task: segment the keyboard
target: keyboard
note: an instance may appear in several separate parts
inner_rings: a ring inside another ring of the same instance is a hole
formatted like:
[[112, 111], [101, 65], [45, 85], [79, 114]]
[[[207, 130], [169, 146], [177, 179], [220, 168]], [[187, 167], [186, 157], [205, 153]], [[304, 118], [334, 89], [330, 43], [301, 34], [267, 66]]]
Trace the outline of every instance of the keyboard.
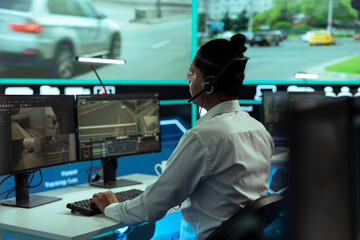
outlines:
[[[96, 204], [92, 203], [91, 204], [91, 199], [84, 199], [86, 200], [82, 200], [71, 203], [68, 203], [66, 207], [70, 209], [71, 209], [72, 212], [77, 212], [83, 215], [87, 216], [91, 216], [96, 215], [102, 213], [100, 209], [98, 208]], [[117, 198], [119, 202], [124, 202], [122, 201], [130, 200], [138, 196], [144, 192], [142, 190], [134, 189], [130, 189], [132, 190], [123, 191], [114, 193]]]

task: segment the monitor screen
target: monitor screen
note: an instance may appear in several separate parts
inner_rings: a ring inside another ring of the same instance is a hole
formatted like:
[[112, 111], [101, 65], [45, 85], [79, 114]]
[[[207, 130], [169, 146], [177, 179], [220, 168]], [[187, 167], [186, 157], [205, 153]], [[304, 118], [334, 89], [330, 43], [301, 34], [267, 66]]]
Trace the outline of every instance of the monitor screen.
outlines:
[[10, 174], [62, 164], [76, 161], [76, 150], [75, 117], [74, 100], [73, 96], [54, 96], [34, 95], [24, 96], [6, 95], [0, 97], [0, 175]]
[[170, 1], [162, 1], [152, 0], [148, 1], [130, 0], [126, 1], [80, 0], [9, 0], [0, 2], [0, 63], [1, 61], [0, 76], [4, 78], [60, 78], [83, 79], [97, 79], [88, 64], [79, 64], [74, 61], [74, 56], [91, 57], [101, 55], [106, 58], [115, 59], [125, 59], [127, 64], [122, 66], [110, 64], [96, 67], [102, 79], [145, 80], [175, 80], [184, 79], [191, 57], [192, 33], [192, 0]]
[[263, 93], [262, 106], [262, 121], [266, 129], [267, 129], [274, 139], [275, 145], [287, 145], [289, 127], [290, 121], [290, 112], [295, 109], [304, 109], [312, 107], [322, 101], [326, 101], [324, 92], [293, 92], [279, 91], [274, 93], [270, 91], [266, 91]]
[[288, 121], [288, 103], [289, 99], [288, 92], [280, 92], [272, 93], [274, 92], [265, 91], [263, 94], [262, 104], [263, 108], [263, 123], [265, 127], [273, 137], [275, 136], [284, 137], [286, 136], [286, 132]]
[[[306, 73], [318, 76], [309, 80], [315, 79], [331, 82], [332, 80], [343, 81], [344, 79], [353, 80], [360, 79], [351, 75], [351, 73], [358, 73], [355, 62], [359, 62], [359, 57], [353, 54], [353, 50], [358, 48], [358, 39], [360, 39], [360, 28], [358, 24], [353, 24], [357, 21], [358, 15], [357, 10], [351, 7], [350, 1], [303, 0], [291, 1], [291, 5], [286, 1], [276, 1], [204, 0], [198, 0], [198, 46], [202, 45], [211, 39], [218, 38], [230, 39], [233, 35], [240, 32], [248, 38], [246, 44], [248, 48], [244, 55], [250, 58], [247, 64], [245, 72], [245, 80], [270, 80], [279, 84], [283, 82], [308, 79], [296, 78], [295, 73]], [[350, 70], [351, 66], [354, 66], [354, 70]], [[359, 2], [358, 0], [352, 2]]]
[[78, 142], [79, 140], [79, 160], [85, 160], [115, 158], [121, 156], [157, 152], [161, 151], [160, 136], [160, 127], [159, 104], [158, 94], [132, 94], [130, 95], [87, 95], [77, 96]]

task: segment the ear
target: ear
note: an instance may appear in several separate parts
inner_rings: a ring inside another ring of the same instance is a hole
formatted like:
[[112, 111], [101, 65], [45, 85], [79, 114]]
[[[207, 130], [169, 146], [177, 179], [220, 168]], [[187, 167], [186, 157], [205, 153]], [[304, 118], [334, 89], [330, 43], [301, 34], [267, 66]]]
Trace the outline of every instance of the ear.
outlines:
[[214, 77], [215, 76], [211, 75], [209, 76], [203, 77], [204, 81], [205, 81]]

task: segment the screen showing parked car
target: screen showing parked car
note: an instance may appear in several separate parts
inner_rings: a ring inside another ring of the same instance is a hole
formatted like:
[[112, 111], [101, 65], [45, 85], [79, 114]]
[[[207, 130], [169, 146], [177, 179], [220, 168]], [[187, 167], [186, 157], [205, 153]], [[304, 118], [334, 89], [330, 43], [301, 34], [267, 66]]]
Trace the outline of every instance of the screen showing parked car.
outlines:
[[142, 80], [163, 79], [167, 80], [178, 79], [184, 79], [184, 75], [191, 59], [191, 37], [192, 33], [191, 8], [191, 0], [176, 2], [162, 3], [156, 0], [150, 1], [68, 0], [9, 0], [0, 2], [0, 74], [1, 78], [54, 78], [97, 79], [88, 64], [79, 64], [74, 61], [75, 56], [91, 57], [101, 55], [105, 58], [126, 60], [127, 65], [96, 65], [97, 69], [102, 79], [138, 79]]

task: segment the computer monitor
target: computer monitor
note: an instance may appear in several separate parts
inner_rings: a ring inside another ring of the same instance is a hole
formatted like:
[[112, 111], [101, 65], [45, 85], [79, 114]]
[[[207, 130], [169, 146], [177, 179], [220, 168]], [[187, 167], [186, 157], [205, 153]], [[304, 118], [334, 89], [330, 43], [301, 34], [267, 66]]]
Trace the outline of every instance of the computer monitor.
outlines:
[[263, 123], [265, 127], [269, 132], [273, 138], [276, 145], [282, 145], [286, 142], [287, 138], [288, 124], [289, 96], [288, 92], [275, 92], [275, 93], [268, 91], [264, 91], [262, 101], [262, 117]]
[[74, 96], [38, 95], [19, 96], [13, 95], [2, 95], [0, 101], [0, 175], [15, 175], [15, 184], [16, 198], [12, 200], [7, 200], [1, 203], [5, 205], [24, 207], [32, 207], [58, 200], [60, 198], [53, 198], [37, 195], [29, 195], [29, 191], [28, 180], [29, 172], [47, 167], [69, 163], [76, 161], [76, 153], [75, 108]]
[[359, 212], [360, 200], [359, 196], [360, 176], [359, 166], [360, 162], [360, 126], [359, 122], [360, 116], [360, 99], [346, 98], [342, 99], [334, 99], [312, 108], [295, 111], [292, 123], [291, 132], [292, 140], [289, 164], [290, 182], [289, 214], [290, 232], [289, 240], [311, 239], [358, 239], [360, 231]]
[[124, 179], [116, 180], [117, 158], [124, 156], [148, 153], [161, 151], [160, 136], [160, 128], [159, 101], [157, 92], [148, 94], [110, 95], [87, 95], [77, 96], [77, 108], [79, 155], [79, 161], [90, 160], [102, 160], [102, 169], [104, 181], [91, 182], [91, 185], [108, 188], [139, 184], [137, 182]]
[[279, 91], [275, 92], [269, 91], [264, 91], [262, 101], [262, 121], [265, 127], [273, 137], [276, 146], [288, 146], [289, 131], [289, 127], [291, 112], [296, 109], [302, 109], [311, 107], [317, 104], [317, 103], [327, 101], [324, 92], [295, 92]]

